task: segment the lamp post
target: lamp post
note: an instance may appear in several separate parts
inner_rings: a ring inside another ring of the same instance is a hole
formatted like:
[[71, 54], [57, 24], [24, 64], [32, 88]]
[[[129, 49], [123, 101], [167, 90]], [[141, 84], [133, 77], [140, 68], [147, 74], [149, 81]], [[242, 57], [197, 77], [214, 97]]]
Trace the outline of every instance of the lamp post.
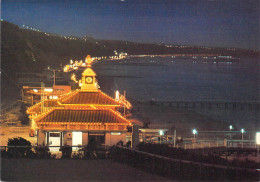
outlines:
[[192, 132], [194, 135], [194, 141], [196, 138], [197, 130], [195, 129], [193, 129]]
[[232, 132], [233, 126], [231, 125], [229, 125], [230, 133], [230, 141], [229, 146], [233, 145], [232, 144], [231, 139], [232, 141]]
[[233, 126], [231, 125], [229, 126], [230, 132], [230, 141], [232, 139], [232, 135], [231, 131], [233, 128]]
[[260, 138], [260, 132], [256, 132], [256, 143], [257, 147], [256, 145], [257, 149], [257, 164], [259, 161], [259, 152]]
[[243, 147], [243, 135], [245, 132], [245, 131], [242, 127], [241, 131], [242, 135], [242, 149]]
[[164, 134], [163, 130], [161, 130], [159, 131], [160, 139], [160, 145], [161, 143], [162, 140], [161, 139]]

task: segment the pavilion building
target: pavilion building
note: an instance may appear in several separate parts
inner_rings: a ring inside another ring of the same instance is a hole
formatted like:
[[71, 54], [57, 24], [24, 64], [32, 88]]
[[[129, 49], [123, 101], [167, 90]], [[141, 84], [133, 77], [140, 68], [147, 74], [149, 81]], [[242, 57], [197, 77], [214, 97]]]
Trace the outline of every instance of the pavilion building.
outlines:
[[95, 140], [98, 145], [112, 146], [122, 140], [124, 144], [127, 140], [131, 140], [132, 133], [129, 134], [128, 131], [135, 131], [131, 128], [135, 125], [142, 125], [141, 122], [130, 120], [121, 114], [118, 110], [123, 107], [129, 109], [133, 106], [123, 97], [115, 99], [107, 95], [100, 90], [96, 78], [96, 74], [91, 67], [92, 60], [89, 55], [86, 59], [87, 67], [82, 74], [82, 78], [79, 82], [80, 89], [68, 93], [63, 95], [58, 98], [47, 99], [32, 106], [27, 111], [30, 116], [32, 133], [37, 134], [37, 144], [44, 146], [62, 146], [67, 145], [72, 146], [83, 145], [87, 145], [90, 140]]

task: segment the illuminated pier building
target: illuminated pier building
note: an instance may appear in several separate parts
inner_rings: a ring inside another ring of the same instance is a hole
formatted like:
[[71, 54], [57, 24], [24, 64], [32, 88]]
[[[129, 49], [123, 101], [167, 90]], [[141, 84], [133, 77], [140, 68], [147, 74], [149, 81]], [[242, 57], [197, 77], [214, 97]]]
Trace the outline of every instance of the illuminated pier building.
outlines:
[[135, 125], [141, 125], [141, 123], [137, 121], [133, 122], [122, 115], [118, 110], [123, 107], [129, 109], [133, 106], [123, 97], [117, 95], [115, 99], [111, 98], [100, 90], [96, 78], [96, 74], [91, 67], [92, 60], [89, 55], [86, 59], [87, 67], [82, 74], [82, 78], [79, 82], [80, 89], [68, 93], [57, 98], [47, 99], [27, 109], [27, 111], [30, 116], [32, 133], [37, 134], [37, 144], [40, 145], [55, 146], [74, 145], [87, 145], [90, 140], [95, 140], [99, 146], [100, 145], [110, 146], [115, 144], [120, 141], [126, 142], [127, 140], [131, 140], [131, 136], [133, 136], [126, 131], [133, 131], [131, 128]]

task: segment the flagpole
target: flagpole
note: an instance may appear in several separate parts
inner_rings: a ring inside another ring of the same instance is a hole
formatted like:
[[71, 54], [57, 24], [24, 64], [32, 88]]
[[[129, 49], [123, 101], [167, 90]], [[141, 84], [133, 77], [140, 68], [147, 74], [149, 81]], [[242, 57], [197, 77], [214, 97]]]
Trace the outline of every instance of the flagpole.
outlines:
[[[126, 91], [124, 91], [124, 99], [126, 102], [125, 94], [126, 96]], [[124, 105], [124, 117], [125, 115], [125, 103]]]

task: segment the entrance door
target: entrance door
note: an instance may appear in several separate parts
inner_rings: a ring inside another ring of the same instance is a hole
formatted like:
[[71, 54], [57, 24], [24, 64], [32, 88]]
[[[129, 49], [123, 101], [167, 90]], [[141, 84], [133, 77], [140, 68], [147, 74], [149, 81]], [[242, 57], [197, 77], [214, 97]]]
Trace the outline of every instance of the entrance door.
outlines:
[[[60, 146], [61, 142], [61, 133], [59, 132], [49, 132], [49, 146]], [[50, 151], [51, 152], [55, 152], [59, 151], [59, 148], [61, 147], [49, 147]]]
[[101, 146], [105, 145], [105, 133], [101, 133], [95, 132], [97, 133], [93, 132], [89, 132], [88, 140], [88, 144], [97, 146]]
[[[82, 132], [72, 132], [72, 146], [75, 146], [82, 145]], [[72, 149], [73, 151], [78, 150], [78, 147], [73, 147]]]

